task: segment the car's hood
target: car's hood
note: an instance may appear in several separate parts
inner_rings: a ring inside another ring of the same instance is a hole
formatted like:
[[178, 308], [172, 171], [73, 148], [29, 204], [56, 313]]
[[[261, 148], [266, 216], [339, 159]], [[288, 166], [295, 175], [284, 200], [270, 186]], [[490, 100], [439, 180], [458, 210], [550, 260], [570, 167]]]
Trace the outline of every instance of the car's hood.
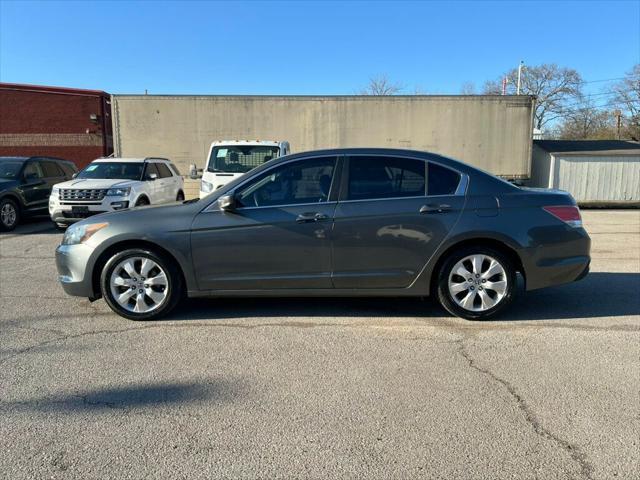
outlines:
[[2, 179], [0, 179], [0, 192], [2, 191], [9, 190], [18, 186], [19, 182], [18, 180]]
[[134, 180], [112, 179], [74, 179], [72, 180], [56, 184], [56, 187], [62, 188], [91, 189], [106, 189], [116, 187], [128, 187], [139, 182]]

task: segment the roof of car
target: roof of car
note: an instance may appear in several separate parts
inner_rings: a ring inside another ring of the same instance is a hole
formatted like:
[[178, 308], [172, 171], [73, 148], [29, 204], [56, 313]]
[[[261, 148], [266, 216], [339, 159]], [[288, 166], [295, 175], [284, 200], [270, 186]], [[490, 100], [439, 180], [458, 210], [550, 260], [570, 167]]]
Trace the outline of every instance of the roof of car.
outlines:
[[116, 157], [118, 158], [111, 157], [106, 158], [99, 158], [93, 161], [98, 162], [118, 162], [137, 163], [141, 163], [152, 160], [157, 161], [170, 162], [170, 160], [166, 158], [156, 157], [147, 157], [143, 158], [137, 157]]
[[73, 164], [72, 161], [60, 158], [43, 155], [35, 156], [0, 156], [0, 160], [10, 159], [14, 161], [18, 160], [19, 161], [26, 161], [32, 159], [42, 159], [51, 160], [59, 162], [63, 162]]

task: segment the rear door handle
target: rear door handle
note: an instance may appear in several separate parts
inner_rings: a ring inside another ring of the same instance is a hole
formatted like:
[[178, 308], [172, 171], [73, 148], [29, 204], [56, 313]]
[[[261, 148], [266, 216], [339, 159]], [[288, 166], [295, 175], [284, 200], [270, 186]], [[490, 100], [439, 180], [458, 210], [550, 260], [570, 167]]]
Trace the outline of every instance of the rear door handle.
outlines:
[[443, 213], [451, 210], [451, 206], [447, 204], [442, 204], [436, 205], [432, 204], [428, 204], [421, 207], [419, 211], [420, 214], [432, 214]]
[[325, 220], [329, 218], [327, 215], [319, 212], [307, 212], [301, 214], [297, 216], [296, 221], [298, 223], [304, 223], [317, 222]]

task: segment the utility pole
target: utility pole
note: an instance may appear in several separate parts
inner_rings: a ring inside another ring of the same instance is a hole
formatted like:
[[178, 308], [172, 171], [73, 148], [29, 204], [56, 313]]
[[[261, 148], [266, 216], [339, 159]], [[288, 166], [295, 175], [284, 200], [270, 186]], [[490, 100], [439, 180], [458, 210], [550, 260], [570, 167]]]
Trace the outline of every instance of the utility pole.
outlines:
[[622, 113], [620, 110], [616, 110], [612, 113], [616, 118], [616, 119], [617, 139], [620, 140], [621, 138], [620, 132], [621, 128], [621, 121]]
[[517, 95], [520, 95], [521, 87], [521, 76], [524, 63], [525, 62], [521, 61], [518, 68], [517, 87]]

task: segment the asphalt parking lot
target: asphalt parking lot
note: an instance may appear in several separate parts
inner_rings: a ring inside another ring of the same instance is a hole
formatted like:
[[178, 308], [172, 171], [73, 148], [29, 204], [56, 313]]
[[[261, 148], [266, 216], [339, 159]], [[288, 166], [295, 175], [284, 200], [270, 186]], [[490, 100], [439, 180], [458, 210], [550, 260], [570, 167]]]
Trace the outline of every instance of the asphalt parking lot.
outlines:
[[67, 297], [57, 283], [53, 253], [62, 236], [45, 221], [29, 223], [0, 238], [0, 478], [292, 478], [553, 478], [620, 479], [639, 478], [640, 458], [640, 210], [587, 210], [582, 213], [593, 241], [592, 273], [579, 283], [523, 294], [502, 320], [476, 323], [448, 317], [431, 301], [379, 299], [310, 299], [202, 300], [188, 302], [166, 321], [136, 323], [114, 316], [104, 303]]

